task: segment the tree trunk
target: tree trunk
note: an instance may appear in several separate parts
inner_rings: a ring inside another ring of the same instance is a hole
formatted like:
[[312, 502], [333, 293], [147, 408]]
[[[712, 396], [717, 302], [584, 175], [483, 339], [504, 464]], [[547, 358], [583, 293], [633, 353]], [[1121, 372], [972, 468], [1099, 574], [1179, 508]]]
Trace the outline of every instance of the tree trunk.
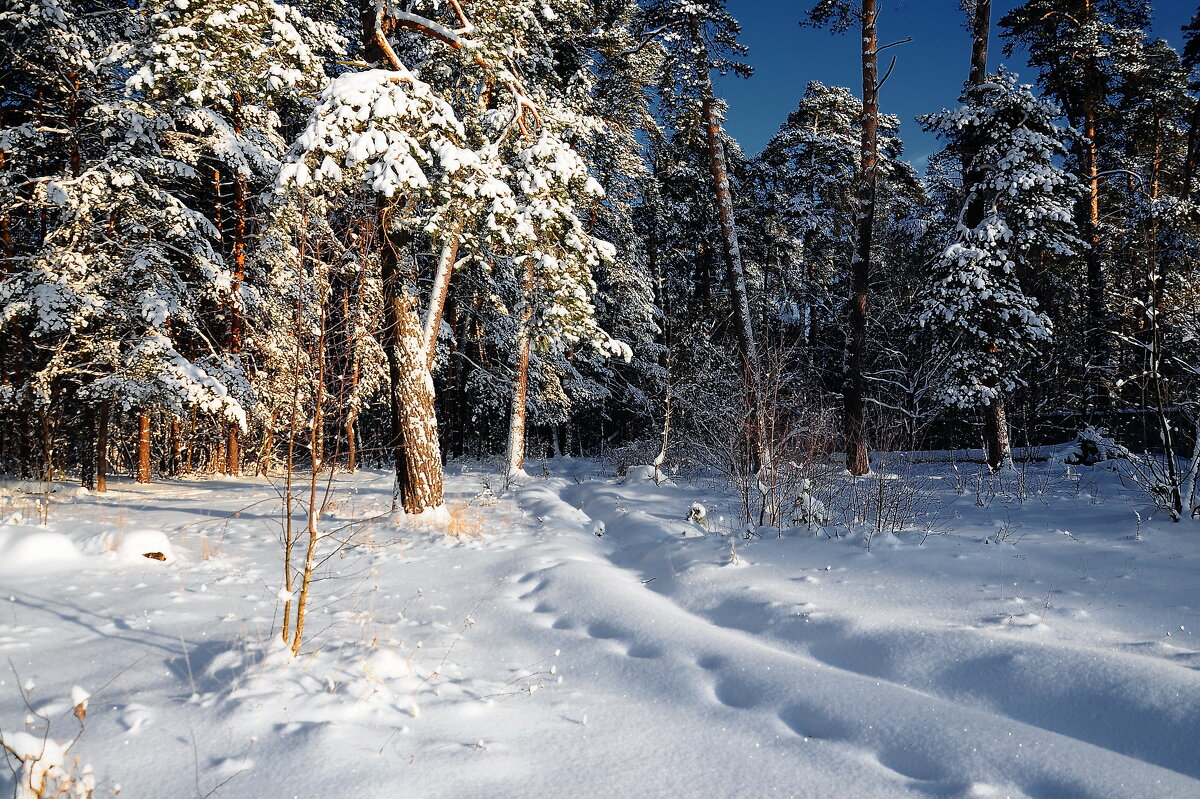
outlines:
[[170, 430], [170, 449], [171, 453], [169, 465], [170, 474], [174, 476], [178, 475], [182, 472], [183, 464], [183, 453], [182, 424], [178, 417], [173, 415], [171, 419]]
[[95, 455], [96, 461], [95, 490], [100, 493], [105, 493], [107, 489], [108, 455], [109, 400], [105, 399], [101, 401], [98, 411], [98, 417], [96, 425], [96, 432]]
[[[321, 537], [318, 528], [318, 522], [322, 511], [318, 501], [318, 458], [313, 455], [313, 466], [309, 480], [309, 495], [306, 510], [306, 523], [307, 545], [299, 595], [296, 601], [296, 617], [294, 635], [291, 647], [293, 655], [298, 654], [303, 638], [309, 595], [316, 567], [315, 558], [317, 544]], [[309, 431], [309, 448], [311, 453], [317, 453], [323, 446], [319, 440], [322, 428], [321, 413], [324, 398], [325, 374], [325, 363], [324, 358], [327, 313], [324, 305], [320, 314], [320, 331], [317, 344], [318, 354], [321, 358], [315, 378], [313, 416]], [[289, 480], [288, 490], [290, 495], [291, 486]], [[290, 458], [290, 466], [295, 464]]]
[[1105, 327], [1104, 298], [1106, 283], [1100, 249], [1100, 189], [1096, 116], [1089, 100], [1083, 127], [1082, 158], [1087, 188], [1085, 195], [1081, 200], [1083, 237], [1088, 246], [1084, 254], [1087, 274], [1087, 301], [1089, 353], [1092, 361], [1092, 375], [1089, 381], [1089, 405], [1093, 408], [1105, 408], [1108, 404], [1107, 374], [1109, 367], [1110, 355]]
[[721, 240], [740, 356], [742, 361], [744, 391], [751, 416], [750, 423], [755, 450], [755, 471], [770, 464], [770, 451], [763, 432], [764, 413], [757, 348], [754, 336], [744, 267], [734, 212], [729, 172], [725, 149], [720, 137], [721, 123], [716, 107], [709, 70], [707, 51], [698, 21], [693, 17], [692, 26], [693, 41], [696, 45], [702, 83], [701, 98], [703, 122], [713, 184], [714, 200], [721, 228]]
[[96, 463], [95, 450], [96, 437], [95, 432], [95, 419], [86, 419], [82, 425], [83, 440], [79, 444], [77, 451], [80, 464], [81, 483], [82, 487], [90, 491], [95, 491], [95, 467]]
[[659, 214], [658, 195], [654, 193], [649, 196], [647, 204], [649, 208], [652, 222], [649, 230], [646, 251], [648, 271], [652, 281], [655, 294], [654, 299], [663, 316], [663, 322], [655, 341], [662, 346], [659, 364], [663, 370], [665, 378], [664, 383], [663, 423], [660, 449], [653, 462], [656, 479], [661, 479], [661, 468], [667, 459], [670, 442], [670, 431], [672, 394], [670, 312], [664, 281], [659, 259], [659, 242], [657, 233]]
[[472, 326], [472, 319], [458, 313], [450, 298], [451, 306], [448, 310], [452, 322], [456, 327], [452, 363], [453, 369], [447, 406], [451, 429], [450, 451], [454, 457], [464, 457], [468, 452], [469, 439], [468, 432], [471, 428], [471, 415], [472, 409], [467, 396], [467, 388], [473, 364], [467, 355]]
[[145, 412], [140, 412], [137, 418], [138, 426], [136, 483], [151, 483], [151, 422], [150, 415]]
[[39, 468], [38, 480], [45, 484], [45, 503], [40, 507], [39, 514], [41, 523], [45, 524], [48, 518], [49, 506], [49, 497], [52, 485], [56, 476], [54, 443], [55, 437], [49, 412], [47, 408], [43, 408], [38, 411], [38, 430], [42, 453], [42, 462]]
[[850, 335], [846, 382], [844, 397], [846, 460], [847, 470], [854, 475], [865, 475], [869, 470], [865, 417], [865, 364], [868, 311], [868, 296], [871, 268], [877, 177], [879, 106], [878, 96], [877, 11], [875, 0], [862, 0], [861, 15], [863, 106], [860, 145], [860, 168], [857, 203], [857, 235], [851, 265], [851, 298], [848, 310]]
[[991, 5], [991, 0], [975, 0], [972, 22], [972, 49], [971, 62], [968, 81], [971, 87], [977, 87], [983, 83], [987, 73], [988, 49], [990, 37]]
[[[248, 188], [246, 178], [239, 173], [234, 180], [234, 224], [232, 294], [229, 311], [230, 315], [228, 350], [231, 357], [238, 360], [243, 344], [243, 330], [244, 324], [240, 304], [241, 287], [245, 279], [247, 232], [247, 200]], [[230, 423], [227, 432], [225, 472], [230, 475], [239, 475], [241, 466], [240, 429], [236, 423]]]
[[275, 432], [278, 416], [278, 408], [272, 410], [270, 420], [264, 432], [262, 446], [258, 457], [257, 474], [261, 476], [268, 474], [272, 464], [275, 439]]
[[383, 285], [384, 325], [383, 338], [389, 366], [393, 458], [396, 471], [396, 486], [393, 505], [398, 501], [406, 513], [416, 514], [443, 506], [442, 466], [432, 380], [429, 370], [421, 321], [418, 309], [419, 301], [399, 268], [403, 247], [400, 235], [390, 229], [385, 200], [379, 200], [379, 229], [384, 243], [381, 261]]
[[431, 370], [436, 356], [437, 340], [459, 246], [459, 234], [461, 230], [461, 224], [456, 224], [442, 246], [431, 290], [423, 329], [427, 350], [428, 365]]
[[196, 433], [198, 413], [194, 408], [191, 416], [187, 439], [184, 451], [184, 474], [191, 474], [193, 469], [193, 459], [196, 443]]
[[[377, 199], [377, 224], [382, 245], [381, 272], [383, 287], [384, 322], [383, 341], [389, 365], [392, 439], [391, 446], [396, 473], [393, 510], [398, 502], [407, 513], [416, 514], [443, 506], [442, 467], [432, 379], [429, 369], [421, 318], [418, 311], [419, 300], [410, 287], [409, 275], [401, 274], [399, 261], [403, 247], [398, 233], [390, 229], [387, 201], [381, 197]], [[359, 0], [359, 17], [365, 58], [372, 63], [391, 62], [381, 45], [382, 31], [377, 29], [378, 9], [372, 0]]]
[[355, 426], [358, 418], [357, 398], [360, 375], [360, 366], [356, 350], [357, 345], [356, 336], [350, 336], [347, 341], [351, 363], [349, 382], [349, 397], [343, 398], [347, 401], [347, 410], [343, 426], [347, 443], [347, 469], [348, 473], [355, 473], [357, 466], [357, 442]]
[[1005, 404], [1003, 398], [997, 396], [985, 410], [985, 439], [988, 465], [994, 471], [1010, 467], [1012, 463], [1012, 456], [1010, 436], [1006, 415]]
[[227, 437], [225, 453], [226, 457], [224, 466], [225, 466], [224, 472], [229, 475], [240, 475], [240, 431], [238, 427], [235, 423], [229, 423], [227, 430]]
[[357, 465], [357, 453], [355, 427], [356, 418], [353, 414], [347, 417], [344, 428], [347, 439], [347, 472], [351, 474], [355, 473]]
[[531, 352], [530, 323], [532, 318], [534, 269], [534, 262], [531, 256], [526, 256], [525, 272], [522, 286], [523, 304], [516, 345], [517, 349], [517, 359], [510, 419], [506, 464], [506, 479], [510, 480], [524, 470], [525, 463], [528, 372]]
[[360, 272], [355, 279], [354, 303], [350, 303], [350, 287], [343, 288], [343, 311], [345, 356], [348, 360], [348, 386], [340, 399], [346, 408], [343, 428], [347, 443], [347, 472], [354, 473], [357, 467], [357, 443], [355, 426], [358, 418], [358, 390], [361, 368], [357, 350], [358, 338], [358, 321], [361, 317], [363, 282], [363, 276]]

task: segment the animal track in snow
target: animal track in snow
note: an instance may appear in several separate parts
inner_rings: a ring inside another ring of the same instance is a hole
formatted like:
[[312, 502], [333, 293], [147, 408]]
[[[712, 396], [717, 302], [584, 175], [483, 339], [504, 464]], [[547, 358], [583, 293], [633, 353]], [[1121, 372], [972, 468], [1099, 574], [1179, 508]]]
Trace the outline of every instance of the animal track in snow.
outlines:
[[635, 643], [629, 647], [626, 653], [629, 657], [637, 659], [655, 659], [663, 656], [664, 652], [661, 648], [655, 645], [642, 643]]
[[733, 679], [726, 679], [717, 682], [714, 688], [714, 694], [717, 700], [727, 707], [738, 709], [749, 709], [759, 705], [759, 694], [747, 683], [741, 680]]
[[793, 703], [783, 708], [779, 713], [779, 719], [796, 734], [802, 737], [829, 740], [841, 740], [849, 737], [849, 731], [844, 723], [828, 711], [816, 705], [805, 703]]
[[153, 715], [148, 707], [144, 705], [136, 703], [131, 703], [124, 708], [120, 718], [120, 722], [125, 728], [128, 733], [136, 733], [142, 728], [150, 724], [153, 719]]
[[878, 759], [882, 765], [904, 777], [923, 782], [937, 782], [947, 779], [947, 770], [933, 758], [930, 753], [914, 747], [908, 747], [897, 747], [886, 749], [879, 754]]
[[542, 592], [550, 585], [550, 581], [544, 579], [528, 591], [517, 598], [523, 600], [529, 599]]
[[593, 622], [587, 629], [587, 634], [591, 637], [597, 639], [620, 639], [628, 635], [614, 626], [605, 622]]

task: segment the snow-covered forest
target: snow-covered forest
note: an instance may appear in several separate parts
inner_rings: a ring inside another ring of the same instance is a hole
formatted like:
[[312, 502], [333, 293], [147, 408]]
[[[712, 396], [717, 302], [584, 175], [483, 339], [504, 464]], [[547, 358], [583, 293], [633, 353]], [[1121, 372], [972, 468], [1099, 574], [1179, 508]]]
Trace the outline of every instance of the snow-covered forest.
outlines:
[[[718, 77], [751, 72], [739, 25], [721, 0], [2, 0], [0, 6], [0, 584], [1, 787], [19, 796], [684, 796], [1200, 796], [1200, 598], [1200, 203], [1200, 11], [1182, 31], [1182, 50], [1150, 34], [1151, 7], [1135, 0], [1027, 0], [994, 14], [990, 0], [963, 0], [962, 94], [928, 97], [928, 114], [904, 121], [888, 113], [888, 81], [911, 31], [890, 28], [877, 0], [783, 2], [780, 24], [809, 26], [861, 58], [861, 86], [829, 86], [795, 74], [794, 109], [757, 155], [729, 136]], [[918, 172], [901, 137], [918, 125], [944, 146]]]

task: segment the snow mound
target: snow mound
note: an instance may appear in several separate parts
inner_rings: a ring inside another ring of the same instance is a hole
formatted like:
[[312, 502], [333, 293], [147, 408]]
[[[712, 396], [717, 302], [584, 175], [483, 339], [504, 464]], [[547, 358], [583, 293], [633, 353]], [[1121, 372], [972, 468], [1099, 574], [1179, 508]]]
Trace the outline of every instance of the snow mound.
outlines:
[[168, 562], [175, 561], [173, 549], [165, 533], [156, 529], [144, 529], [125, 532], [115, 545], [115, 552], [118, 559], [124, 561], [139, 561], [154, 560]]
[[69, 568], [78, 564], [84, 558], [73, 542], [64, 534], [31, 526], [19, 525], [10, 525], [0, 530], [0, 572], [14, 572], [36, 570]]
[[629, 466], [623, 484], [630, 485], [641, 483], [657, 483], [656, 470], [653, 465]]
[[408, 658], [389, 648], [378, 648], [376, 652], [363, 660], [363, 673], [380, 680], [391, 680], [409, 676], [412, 670], [411, 664]]

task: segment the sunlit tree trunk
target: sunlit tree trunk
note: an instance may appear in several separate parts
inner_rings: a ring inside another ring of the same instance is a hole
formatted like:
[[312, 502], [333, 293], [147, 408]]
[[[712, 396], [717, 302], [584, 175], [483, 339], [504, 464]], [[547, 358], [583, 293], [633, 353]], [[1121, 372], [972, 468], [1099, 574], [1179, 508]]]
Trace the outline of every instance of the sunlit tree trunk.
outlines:
[[98, 410], [96, 426], [95, 459], [96, 459], [95, 490], [101, 493], [107, 492], [108, 453], [109, 401], [106, 399], [101, 401]]
[[455, 224], [442, 246], [432, 286], [424, 324], [424, 333], [427, 349], [427, 359], [431, 370], [436, 356], [438, 334], [440, 329], [460, 242], [459, 237], [462, 224]]
[[148, 412], [139, 412], [137, 419], [138, 428], [136, 482], [141, 483], [151, 483], [151, 420]]
[[419, 310], [419, 298], [413, 293], [411, 281], [404, 279], [399, 266], [403, 247], [396, 232], [389, 230], [387, 215], [381, 204], [380, 230], [384, 243], [381, 261], [383, 284], [384, 321], [384, 344], [389, 366], [392, 427], [392, 450], [396, 473], [396, 494], [395, 499], [406, 513], [417, 514], [443, 505], [442, 465], [434, 398], [433, 380], [430, 374]]
[[516, 344], [517, 358], [510, 418], [507, 454], [507, 475], [510, 479], [525, 468], [528, 373], [531, 353], [530, 324], [532, 319], [534, 264], [533, 258], [527, 256], [522, 284], [522, 307]]
[[851, 297], [848, 308], [849, 336], [848, 360], [844, 397], [844, 429], [847, 469], [853, 475], [863, 475], [869, 471], [865, 411], [865, 363], [868, 314], [868, 294], [870, 281], [877, 182], [879, 106], [878, 94], [877, 11], [875, 0], [862, 0], [860, 19], [863, 108], [861, 123], [860, 154], [856, 215], [857, 233], [850, 271]]
[[740, 356], [742, 361], [744, 389], [751, 416], [750, 427], [754, 441], [755, 468], [760, 469], [770, 464], [770, 451], [763, 432], [763, 398], [757, 348], [752, 325], [747, 284], [734, 211], [729, 171], [724, 145], [721, 139], [721, 121], [717, 110], [709, 71], [708, 56], [699, 22], [693, 18], [692, 28], [693, 42], [697, 52], [699, 76], [701, 83], [701, 110], [713, 187], [713, 195], [721, 230], [721, 240]]

